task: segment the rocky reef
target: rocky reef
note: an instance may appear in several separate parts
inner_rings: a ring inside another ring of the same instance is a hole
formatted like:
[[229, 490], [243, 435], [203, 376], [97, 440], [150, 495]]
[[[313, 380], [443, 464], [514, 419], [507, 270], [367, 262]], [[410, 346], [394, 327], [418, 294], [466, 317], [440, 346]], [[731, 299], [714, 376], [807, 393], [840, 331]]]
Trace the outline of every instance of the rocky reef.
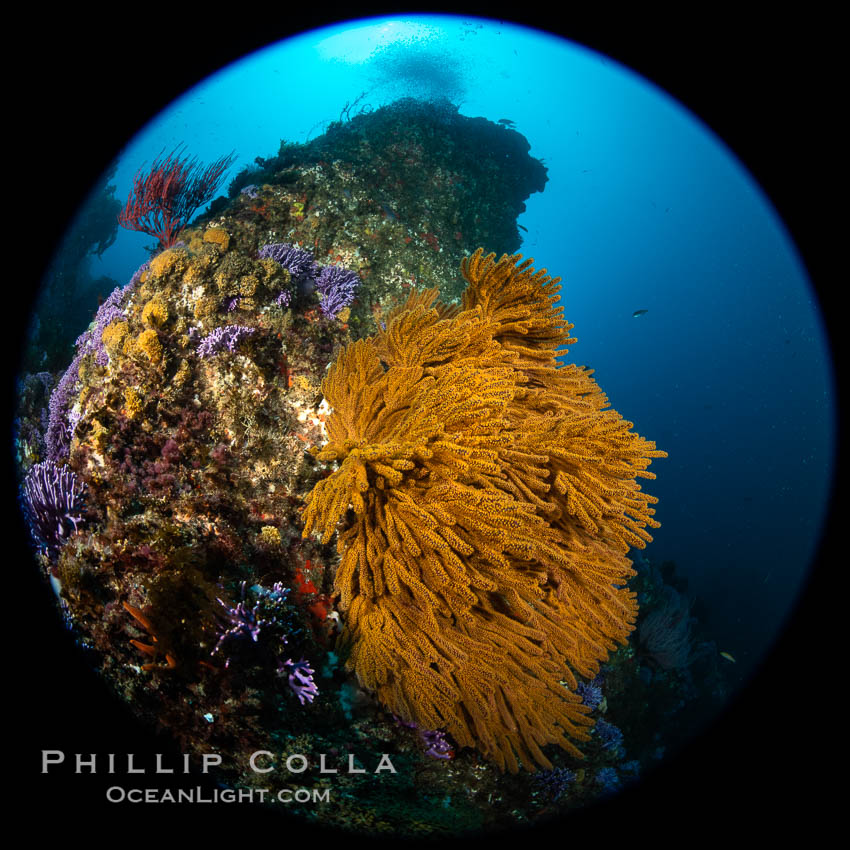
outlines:
[[[449, 315], [459, 310], [464, 287], [460, 262], [480, 246], [508, 255], [521, 246], [515, 221], [530, 193], [544, 190], [546, 171], [520, 133], [482, 118], [465, 118], [449, 103], [402, 102], [336, 123], [310, 144], [288, 144], [233, 180], [229, 193], [106, 299], [76, 343], [76, 355], [66, 370], [22, 377], [15, 437], [23, 505], [41, 568], [57, 593], [67, 623], [109, 684], [145, 721], [170, 731], [189, 755], [218, 753], [222, 781], [233, 788], [329, 793], [328, 803], [289, 808], [338, 828], [403, 835], [449, 834], [532, 821], [545, 813], [583, 804], [640, 772], [638, 761], [617, 773], [624, 754], [621, 731], [602, 718], [612, 697], [640, 679], [641, 663], [629, 645], [612, 654], [598, 677], [570, 695], [583, 713], [600, 719], [583, 754], [556, 752], [546, 772], [508, 776], [474, 749], [389, 710], [347, 670], [336, 640], [344, 625], [334, 586], [340, 556], [329, 537], [302, 536], [304, 504], [333, 470], [307, 449], [327, 445], [331, 409], [321, 389], [328, 370], [347, 345], [383, 332], [422, 287], [431, 288]], [[251, 754], [272, 752], [279, 765], [298, 755], [311, 766], [304, 772], [251, 770]], [[670, 679], [680, 673], [657, 663], [650, 677]], [[647, 628], [643, 648], [649, 656], [660, 639]]]

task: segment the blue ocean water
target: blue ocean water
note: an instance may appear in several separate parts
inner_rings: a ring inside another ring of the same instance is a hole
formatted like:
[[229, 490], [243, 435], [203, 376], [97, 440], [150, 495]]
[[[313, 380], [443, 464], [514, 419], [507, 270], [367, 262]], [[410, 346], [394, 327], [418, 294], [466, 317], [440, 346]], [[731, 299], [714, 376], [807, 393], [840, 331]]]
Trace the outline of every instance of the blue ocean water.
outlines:
[[[545, 191], [528, 200], [522, 251], [563, 278], [563, 304], [578, 341], [568, 356], [591, 367], [614, 407], [670, 456], [652, 464], [659, 478], [646, 488], [660, 499], [657, 516], [662, 524], [646, 554], [654, 561], [674, 560], [720, 648], [732, 654], [743, 677], [777, 636], [803, 585], [824, 517], [835, 447], [835, 404], [828, 347], [815, 296], [791, 240], [763, 193], [719, 138], [671, 98], [612, 59], [543, 33], [487, 20], [416, 16], [349, 23], [298, 36], [255, 54], [209, 78], [152, 121], [121, 153], [112, 181], [122, 201], [138, 168], [179, 145], [206, 163], [234, 149], [237, 155], [231, 177], [257, 157], [276, 154], [281, 139], [298, 142], [315, 137], [349, 105], [377, 107], [403, 96], [451, 98], [465, 115], [511, 120], [549, 170]], [[121, 229], [114, 245], [91, 262], [90, 275], [125, 283], [148, 255], [149, 237]]]

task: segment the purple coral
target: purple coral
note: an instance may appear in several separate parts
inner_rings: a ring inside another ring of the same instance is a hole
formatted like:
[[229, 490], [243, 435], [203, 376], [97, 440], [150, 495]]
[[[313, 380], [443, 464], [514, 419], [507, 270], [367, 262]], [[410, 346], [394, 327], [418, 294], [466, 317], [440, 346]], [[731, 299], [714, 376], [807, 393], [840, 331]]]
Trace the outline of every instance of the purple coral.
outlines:
[[602, 787], [603, 794], [610, 794], [620, 789], [621, 782], [616, 770], [611, 767], [605, 767], [597, 771], [595, 779]]
[[147, 261], [138, 268], [125, 288], [126, 291], [130, 291], [138, 284], [143, 273], [149, 270], [150, 266], [150, 261]]
[[[311, 292], [315, 288], [314, 279], [318, 272], [318, 267], [311, 252], [298, 246], [288, 243], [274, 243], [263, 246], [257, 254], [260, 259], [268, 258], [275, 261], [288, 271], [292, 279], [304, 293]], [[292, 290], [282, 290], [275, 300], [276, 305], [285, 307], [290, 305], [292, 297]]]
[[445, 733], [439, 730], [431, 730], [419, 729], [420, 738], [425, 746], [425, 754], [429, 757], [448, 760], [453, 758], [454, 754], [453, 748], [446, 738]]
[[86, 486], [67, 465], [59, 466], [50, 459], [33, 466], [28, 472], [22, 488], [22, 504], [34, 541], [53, 558], [83, 520], [82, 511]]
[[603, 697], [603, 693], [601, 687], [601, 677], [597, 676], [595, 679], [588, 683], [580, 682], [577, 687], [576, 692], [581, 698], [583, 703], [592, 709], [598, 708], [602, 701]]
[[[321, 300], [320, 308], [326, 317], [335, 318], [341, 310], [350, 305], [354, 299], [360, 280], [356, 272], [337, 266], [329, 266], [319, 267], [310, 251], [289, 243], [274, 243], [261, 247], [257, 257], [272, 259], [288, 270], [302, 295], [307, 295], [317, 289]], [[290, 292], [282, 292], [275, 301], [282, 306], [288, 306], [291, 296]]]
[[51, 394], [48, 406], [48, 417], [45, 438], [48, 459], [57, 462], [67, 457], [70, 451], [70, 445], [74, 430], [81, 415], [70, 411], [72, 399], [79, 376], [79, 368], [82, 358], [89, 353], [94, 353], [97, 365], [105, 366], [109, 361], [109, 356], [103, 344], [102, 333], [110, 323], [125, 316], [121, 304], [125, 295], [137, 285], [144, 271], [149, 268], [149, 263], [144, 263], [124, 287], [116, 287], [99, 308], [91, 325], [76, 341], [76, 355]]
[[601, 719], [596, 724], [595, 731], [601, 741], [603, 749], [607, 750], [618, 751], [622, 749], [624, 737], [622, 731], [617, 727]]
[[[256, 596], [256, 603], [251, 607], [246, 600], [246, 581], [241, 583], [240, 601], [234, 606], [218, 598], [224, 610], [221, 616], [222, 626], [218, 641], [211, 655], [217, 654], [225, 644], [231, 644], [235, 655], [240, 649], [262, 643], [259, 649], [260, 657], [271, 648], [277, 663], [277, 675], [286, 677], [289, 686], [302, 705], [313, 700], [319, 692], [313, 678], [314, 671], [305, 657], [296, 662], [290, 658], [284, 659], [281, 654], [288, 643], [288, 635], [281, 631], [286, 628], [286, 608], [289, 589], [278, 582], [270, 589], [258, 585], [251, 588]], [[228, 655], [224, 667], [229, 667], [232, 659]]]
[[[239, 603], [235, 606], [230, 606], [219, 598], [219, 603], [223, 606], [225, 626], [211, 655], [215, 655], [226, 642], [249, 637], [253, 642], [257, 642], [262, 627], [267, 622], [259, 617], [260, 602], [258, 601], [251, 609], [245, 603], [246, 582], [242, 581], [241, 586], [241, 597]], [[229, 667], [230, 659], [228, 656], [224, 666]]]
[[116, 287], [99, 308], [92, 324], [76, 341], [77, 352], [82, 355], [92, 352], [98, 365], [104, 366], [110, 361], [102, 341], [102, 334], [106, 327], [115, 320], [124, 319], [124, 310], [120, 305], [126, 289], [133, 285], [132, 281], [126, 288]]
[[290, 659], [280, 662], [278, 668], [278, 675], [287, 677], [289, 686], [298, 698], [302, 705], [313, 700], [318, 694], [318, 689], [313, 679], [314, 671], [303, 657], [300, 661], [294, 662]]
[[407, 721], [397, 715], [393, 715], [395, 722], [399, 725], [409, 729], [416, 730], [421, 741], [425, 747], [425, 754], [432, 758], [447, 759], [453, 759], [454, 751], [444, 732], [437, 730], [430, 730], [422, 728], [415, 721]]
[[69, 456], [71, 439], [79, 417], [71, 414], [70, 410], [79, 376], [79, 366], [83, 354], [77, 354], [57, 384], [50, 397], [48, 404], [48, 418], [45, 439], [47, 457], [51, 462], [56, 463]]
[[554, 769], [535, 774], [535, 784], [544, 797], [551, 801], [557, 801], [566, 793], [571, 785], [575, 782], [576, 776], [575, 772], [565, 768], [552, 768]]
[[198, 355], [203, 358], [208, 358], [226, 349], [230, 352], [234, 352], [239, 342], [255, 332], [256, 328], [237, 325], [228, 325], [217, 328], [202, 339], [197, 348]]
[[321, 298], [320, 310], [327, 318], [335, 318], [341, 310], [350, 305], [354, 299], [356, 291], [360, 283], [360, 279], [356, 272], [337, 266], [324, 266], [316, 279], [316, 286]]
[[293, 279], [304, 277], [315, 277], [319, 271], [311, 251], [289, 243], [271, 243], [260, 248], [258, 254], [259, 259], [269, 258], [275, 261], [288, 271]]
[[114, 321], [124, 318], [124, 309], [122, 305], [125, 295], [137, 285], [143, 272], [149, 268], [149, 262], [145, 262], [134, 274], [130, 281], [123, 287], [116, 287], [100, 306], [90, 327], [77, 339], [76, 344], [77, 351], [81, 355], [93, 352], [98, 365], [105, 366], [109, 361], [109, 356], [104, 347], [102, 340], [102, 334], [106, 327]]

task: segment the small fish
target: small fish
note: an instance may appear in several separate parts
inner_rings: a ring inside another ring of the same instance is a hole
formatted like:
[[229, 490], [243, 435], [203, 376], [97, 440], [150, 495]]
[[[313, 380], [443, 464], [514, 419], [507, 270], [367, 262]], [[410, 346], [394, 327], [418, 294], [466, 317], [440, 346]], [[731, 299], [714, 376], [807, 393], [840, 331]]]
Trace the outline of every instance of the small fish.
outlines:
[[635, 311], [634, 311], [632, 315], [633, 318], [637, 318], [642, 316], [648, 313], [648, 309], [639, 309]]
[[520, 224], [518, 224], [517, 227], [527, 233], [529, 232], [527, 228]]
[[503, 118], [497, 121], [497, 123], [503, 126], [508, 127], [515, 127], [515, 122], [509, 119]]
[[737, 663], [735, 658], [729, 653], [724, 651], [725, 652], [720, 652], [721, 657], [722, 657], [731, 662], [732, 663]]

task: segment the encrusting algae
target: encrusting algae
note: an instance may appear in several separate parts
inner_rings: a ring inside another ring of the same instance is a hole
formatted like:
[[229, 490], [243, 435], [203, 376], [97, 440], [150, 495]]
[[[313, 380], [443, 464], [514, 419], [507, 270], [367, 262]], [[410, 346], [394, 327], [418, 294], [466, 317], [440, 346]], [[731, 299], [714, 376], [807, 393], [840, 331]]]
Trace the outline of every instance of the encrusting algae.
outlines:
[[636, 596], [625, 585], [635, 573], [626, 554], [651, 540], [655, 498], [642, 492], [636, 479], [656, 477], [646, 470], [653, 458], [666, 456], [613, 410], [587, 369], [555, 362], [559, 347], [575, 342], [556, 302], [560, 283], [517, 254], [499, 259], [480, 250], [461, 264], [468, 285], [460, 305], [443, 305], [434, 289], [413, 294], [391, 313], [377, 335], [347, 345], [321, 385], [332, 412], [327, 422], [328, 443], [310, 450], [318, 459], [338, 465], [306, 498], [304, 537], [318, 530], [326, 543], [338, 528], [341, 560], [333, 585], [345, 626], [339, 642], [360, 682], [396, 715], [425, 729], [446, 729], [459, 745], [474, 747], [502, 769], [553, 767], [542, 748], [553, 743], [580, 757], [575, 741], [589, 741], [590, 712], [576, 693], [578, 675], [592, 679], [617, 643], [625, 644], [637, 616]]

